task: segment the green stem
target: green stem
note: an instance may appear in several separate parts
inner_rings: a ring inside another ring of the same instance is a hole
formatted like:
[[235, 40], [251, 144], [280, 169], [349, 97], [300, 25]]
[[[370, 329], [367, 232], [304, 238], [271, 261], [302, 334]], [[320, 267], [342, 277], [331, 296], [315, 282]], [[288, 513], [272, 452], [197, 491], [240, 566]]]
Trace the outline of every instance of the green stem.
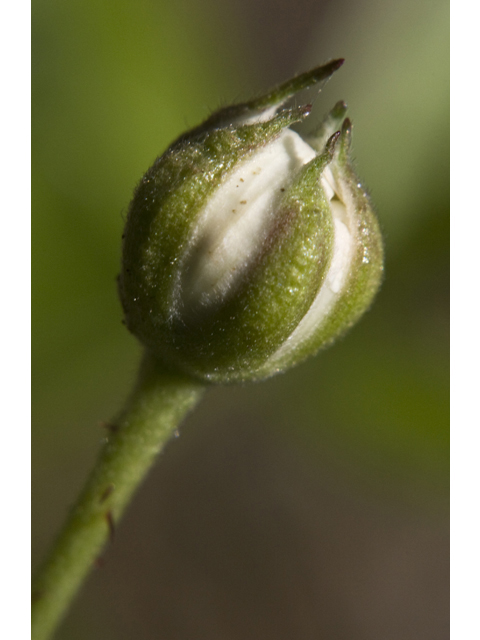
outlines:
[[188, 411], [201, 399], [205, 388], [202, 383], [164, 370], [152, 359], [146, 356], [141, 369], [138, 384], [126, 408], [110, 428], [110, 434], [83, 491], [68, 517], [65, 525], [33, 583], [32, 626], [32, 640], [46, 640], [52, 634], [81, 584], [113, 532], [113, 528], [121, 516], [133, 493], [144, 477], [157, 455]]

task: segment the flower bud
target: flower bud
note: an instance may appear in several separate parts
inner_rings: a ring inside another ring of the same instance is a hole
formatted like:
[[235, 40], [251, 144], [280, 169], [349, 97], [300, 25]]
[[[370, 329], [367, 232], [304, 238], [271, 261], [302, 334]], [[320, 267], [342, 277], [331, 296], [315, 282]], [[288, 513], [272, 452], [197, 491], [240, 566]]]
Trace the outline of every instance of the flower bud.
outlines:
[[378, 225], [368, 197], [355, 174], [349, 157], [351, 130], [344, 103], [338, 103], [307, 141], [289, 127], [309, 116], [310, 106], [281, 110], [282, 104], [299, 90], [318, 82], [324, 82], [344, 62], [340, 59], [290, 80], [261, 98], [216, 112], [202, 125], [180, 137], [153, 165], [140, 181], [129, 209], [123, 240], [123, 261], [119, 284], [126, 325], [152, 353], [169, 365], [204, 380], [222, 382], [260, 379], [282, 371], [320, 349], [352, 325], [369, 306], [381, 280], [383, 253]]

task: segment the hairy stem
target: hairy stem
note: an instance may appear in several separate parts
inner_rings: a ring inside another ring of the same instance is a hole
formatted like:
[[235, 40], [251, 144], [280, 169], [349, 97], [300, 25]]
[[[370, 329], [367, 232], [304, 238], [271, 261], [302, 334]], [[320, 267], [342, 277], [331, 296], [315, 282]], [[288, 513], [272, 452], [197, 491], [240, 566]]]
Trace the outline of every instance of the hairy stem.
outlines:
[[202, 383], [164, 370], [151, 358], [146, 356], [142, 365], [137, 387], [123, 412], [111, 426], [109, 435], [86, 486], [69, 514], [66, 523], [33, 583], [32, 626], [32, 640], [45, 640], [51, 636], [87, 574], [98, 557], [130, 499], [158, 454], [186, 414], [202, 397], [205, 387]]

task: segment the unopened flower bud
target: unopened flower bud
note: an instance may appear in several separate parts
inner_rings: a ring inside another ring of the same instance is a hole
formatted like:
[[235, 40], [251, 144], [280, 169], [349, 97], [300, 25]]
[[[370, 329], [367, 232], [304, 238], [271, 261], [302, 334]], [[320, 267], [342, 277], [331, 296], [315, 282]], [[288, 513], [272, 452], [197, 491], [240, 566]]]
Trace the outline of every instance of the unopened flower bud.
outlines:
[[205, 380], [223, 382], [264, 378], [283, 370], [319, 350], [352, 325], [369, 306], [381, 280], [383, 253], [378, 225], [368, 197], [353, 170], [349, 156], [351, 129], [344, 103], [338, 103], [317, 130], [306, 141], [289, 126], [308, 117], [310, 106], [281, 110], [282, 104], [299, 90], [327, 79], [342, 63], [341, 59], [294, 78], [257, 100], [221, 110], [197, 128], [180, 137], [147, 172], [136, 189], [129, 211], [124, 235], [122, 272], [118, 283], [127, 326], [151, 352], [171, 366]]

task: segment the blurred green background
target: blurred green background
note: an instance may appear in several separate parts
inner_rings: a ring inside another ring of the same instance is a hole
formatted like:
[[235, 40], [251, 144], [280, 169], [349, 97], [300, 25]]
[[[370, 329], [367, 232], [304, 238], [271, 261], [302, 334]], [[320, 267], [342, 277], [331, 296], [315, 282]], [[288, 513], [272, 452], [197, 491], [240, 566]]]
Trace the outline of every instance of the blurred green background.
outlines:
[[448, 1], [337, 0], [243, 0], [169, 1], [163, 0], [34, 0], [33, 9], [33, 561], [35, 566], [46, 550], [91, 467], [104, 435], [101, 424], [119, 409], [134, 380], [141, 349], [122, 325], [115, 278], [119, 270], [121, 229], [133, 188], [144, 172], [173, 139], [221, 105], [250, 97], [298, 72], [339, 56], [347, 62], [321, 93], [309, 121], [320, 117], [339, 99], [347, 100], [354, 125], [354, 151], [360, 176], [370, 188], [384, 232], [386, 251], [385, 282], [370, 313], [338, 344], [294, 370], [261, 384], [213, 389], [165, 451], [129, 509], [101, 568], [93, 572], [58, 634], [59, 640], [325, 639], [352, 640], [443, 639], [448, 637], [448, 92]]

